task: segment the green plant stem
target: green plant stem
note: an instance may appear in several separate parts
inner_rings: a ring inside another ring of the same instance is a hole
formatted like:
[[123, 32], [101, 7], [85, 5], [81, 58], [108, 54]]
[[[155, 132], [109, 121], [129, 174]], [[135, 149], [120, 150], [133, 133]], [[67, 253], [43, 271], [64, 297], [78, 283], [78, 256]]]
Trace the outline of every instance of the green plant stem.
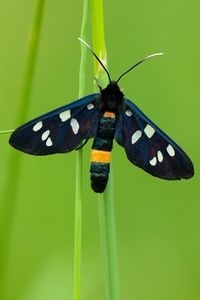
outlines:
[[[106, 291], [106, 296], [108, 300], [118, 300], [119, 298], [118, 276], [117, 267], [117, 257], [116, 234], [115, 227], [114, 204], [114, 198], [112, 176], [112, 168], [111, 172], [108, 185], [107, 184], [106, 192], [98, 197], [99, 207], [100, 232], [102, 244], [102, 250], [104, 259], [105, 267]], [[93, 48], [95, 52], [99, 57], [107, 69], [107, 56], [105, 43], [104, 30], [103, 5], [103, 0], [92, 0], [92, 17], [93, 39]], [[100, 83], [104, 86], [106, 85], [108, 80], [104, 70], [101, 68], [95, 60], [94, 65], [94, 72], [95, 76]]]
[[[7, 169], [7, 173], [5, 177], [5, 182], [4, 189], [2, 193], [2, 198], [0, 212], [1, 216], [0, 217], [0, 273], [0, 299], [4, 300], [5, 296], [6, 273], [9, 258], [10, 248], [10, 242], [12, 231], [15, 212], [16, 202], [18, 190], [19, 182], [20, 165], [21, 165], [20, 155], [16, 154], [16, 152], [12, 150], [9, 160]], [[26, 119], [28, 109], [28, 105], [35, 65], [39, 41], [40, 34], [45, 0], [38, 0], [36, 5], [36, 9], [32, 27], [31, 30], [28, 43], [27, 56], [26, 56], [24, 76], [23, 78], [22, 85], [21, 95], [19, 101], [16, 122], [18, 125]]]
[[74, 289], [73, 294], [74, 292], [73, 299], [76, 300], [80, 300], [81, 280], [81, 265], [82, 233], [82, 184], [81, 186], [82, 178], [82, 149], [77, 150], [76, 159], [76, 184], [75, 205], [75, 227], [74, 248]]
[[10, 129], [12, 130], [4, 130], [0, 131], [0, 134], [6, 134], [11, 133], [15, 130], [13, 129], [14, 130]]
[[[76, 160], [76, 184], [75, 207], [75, 233], [74, 256], [74, 291], [73, 300], [81, 300], [81, 261], [82, 239], [82, 148], [77, 151]], [[79, 74], [79, 98], [83, 96], [85, 92], [86, 80], [85, 81], [86, 73], [85, 71], [86, 69], [87, 48], [82, 43], [80, 44], [81, 50], [81, 54]], [[88, 18], [88, 0], [83, 0], [83, 15], [82, 20], [80, 37], [85, 40], [86, 38]]]
[[99, 195], [98, 203], [99, 205], [99, 210], [100, 230], [102, 245], [102, 250], [104, 257], [105, 270], [106, 288], [106, 296], [108, 300], [118, 300], [119, 298], [118, 276], [117, 263], [116, 237], [114, 207], [113, 184], [112, 172], [110, 175], [107, 191], [103, 195]]
[[[92, 27], [93, 45], [93, 49], [94, 51], [103, 63], [106, 68], [107, 66], [107, 53], [105, 43], [104, 30], [104, 26], [103, 5], [103, 0], [92, 0]], [[98, 63], [94, 57], [94, 74], [96, 79], [104, 86], [107, 84], [107, 76], [105, 75], [105, 71], [102, 68]]]

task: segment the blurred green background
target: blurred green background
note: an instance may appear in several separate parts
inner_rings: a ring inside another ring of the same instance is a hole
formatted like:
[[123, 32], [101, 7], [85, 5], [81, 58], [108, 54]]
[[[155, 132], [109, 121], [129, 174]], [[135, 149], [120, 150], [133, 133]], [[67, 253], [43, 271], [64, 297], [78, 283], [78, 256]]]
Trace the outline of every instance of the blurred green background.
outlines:
[[[184, 149], [193, 160], [197, 176], [188, 181], [168, 182], [154, 178], [135, 167], [127, 160], [124, 150], [115, 143], [113, 151], [113, 164], [120, 290], [121, 299], [154, 300], [195, 300], [200, 298], [200, 221], [199, 172], [200, 156], [199, 117], [200, 99], [199, 84], [200, 20], [199, 16], [200, 4], [197, 0], [141, 1], [111, 1], [105, 1], [105, 29], [110, 73], [114, 79], [139, 59], [154, 52], [165, 52], [164, 56], [149, 61], [128, 74], [120, 83], [127, 97], [131, 99]], [[2, 204], [6, 183], [9, 177], [8, 170], [10, 154], [14, 151], [21, 159], [21, 165], [19, 183], [15, 193], [14, 212], [11, 219], [10, 246], [7, 253], [9, 263], [5, 282], [6, 294], [5, 300], [55, 300], [72, 299], [73, 289], [74, 208], [75, 182], [75, 151], [65, 155], [55, 155], [47, 157], [34, 157], [16, 151], [8, 145], [8, 135], [0, 135], [0, 195]], [[79, 37], [82, 14], [82, 1], [46, 0], [45, 10], [27, 120], [78, 98], [78, 78], [80, 55]], [[0, 97], [1, 101], [0, 130], [16, 128], [16, 116], [22, 85], [27, 47], [27, 42], [35, 11], [36, 1], [30, 0], [6, 1], [0, 0]], [[83, 253], [82, 276], [82, 300], [105, 299], [101, 248], [99, 237], [97, 195], [90, 189], [89, 172], [90, 142], [84, 148], [83, 187]], [[88, 52], [88, 68], [87, 95], [93, 91], [92, 56]], [[10, 190], [14, 182], [9, 182]]]

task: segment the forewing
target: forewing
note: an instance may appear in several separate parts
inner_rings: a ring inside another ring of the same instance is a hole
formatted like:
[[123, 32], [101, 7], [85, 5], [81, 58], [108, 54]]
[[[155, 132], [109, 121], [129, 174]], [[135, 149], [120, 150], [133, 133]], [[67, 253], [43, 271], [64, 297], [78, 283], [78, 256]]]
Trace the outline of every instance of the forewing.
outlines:
[[190, 159], [184, 151], [170, 138], [149, 119], [137, 106], [124, 97], [124, 106], [118, 118], [116, 130], [115, 134], [115, 138], [120, 145], [124, 147], [128, 158], [131, 162], [144, 170], [154, 176], [166, 179], [179, 179], [183, 178], [187, 179], [192, 177], [194, 174], [194, 168]]
[[16, 129], [11, 136], [9, 142], [12, 146], [24, 152], [35, 155], [46, 155], [58, 153], [68, 152], [77, 148], [83, 140], [91, 138], [95, 136], [97, 130], [100, 114], [99, 108], [100, 94], [92, 94], [69, 104], [52, 111], [32, 120]]

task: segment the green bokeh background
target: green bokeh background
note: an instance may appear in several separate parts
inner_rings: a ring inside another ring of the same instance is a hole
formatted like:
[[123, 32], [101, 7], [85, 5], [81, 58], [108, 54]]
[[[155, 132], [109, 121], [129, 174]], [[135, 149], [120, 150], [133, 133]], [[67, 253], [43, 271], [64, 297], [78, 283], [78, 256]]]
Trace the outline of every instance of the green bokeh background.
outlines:
[[[121, 299], [154, 300], [195, 300], [200, 298], [200, 219], [199, 174], [200, 154], [199, 113], [200, 101], [199, 82], [200, 22], [199, 13], [200, 5], [197, 0], [141, 1], [126, 0], [122, 1], [105, 0], [105, 30], [110, 72], [114, 80], [123, 71], [144, 56], [156, 52], [165, 52], [164, 56], [149, 61], [128, 74], [120, 83], [127, 97], [131, 99], [157, 124], [182, 146], [191, 157], [195, 165], [196, 175], [190, 181], [168, 182], [154, 178], [135, 167], [127, 160], [124, 150], [115, 143], [113, 151], [113, 164], [120, 290]], [[18, 190], [17, 188], [8, 256], [9, 262], [6, 283], [6, 300], [57, 300], [72, 299], [73, 289], [74, 206], [75, 184], [75, 152], [64, 155], [55, 155], [47, 157], [34, 157], [17, 152], [8, 145], [8, 135], [0, 135], [0, 190], [1, 202], [8, 174], [8, 164], [11, 151], [22, 158]], [[47, 0], [46, 3], [39, 49], [27, 120], [78, 98], [78, 78], [80, 55], [79, 34], [82, 15], [82, 1]], [[1, 101], [0, 130], [15, 128], [17, 108], [21, 90], [28, 36], [34, 16], [36, 1], [30, 0], [6, 1], [0, 0], [0, 97]], [[101, 248], [99, 236], [97, 195], [90, 189], [89, 174], [90, 142], [84, 148], [83, 185], [83, 253], [82, 276], [82, 300], [105, 299]], [[88, 52], [88, 69], [87, 94], [93, 91], [92, 58]]]

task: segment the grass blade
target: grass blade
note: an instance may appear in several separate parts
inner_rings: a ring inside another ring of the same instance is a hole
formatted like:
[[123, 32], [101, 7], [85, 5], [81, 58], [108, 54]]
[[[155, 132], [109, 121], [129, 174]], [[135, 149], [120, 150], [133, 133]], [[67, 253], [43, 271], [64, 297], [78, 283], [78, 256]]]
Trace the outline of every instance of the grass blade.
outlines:
[[[116, 236], [115, 227], [114, 204], [114, 195], [113, 190], [112, 175], [111, 173], [110, 178], [107, 187], [106, 191], [103, 195], [99, 195], [98, 199], [99, 205], [99, 210], [100, 230], [105, 267], [106, 291], [106, 296], [108, 300], [118, 300], [119, 298], [118, 276], [117, 271], [117, 257]], [[93, 49], [107, 69], [107, 56], [105, 43], [104, 28], [103, 5], [103, 0], [92, 0], [92, 11], [93, 45]], [[105, 86], [108, 80], [107, 76], [101, 66], [99, 66], [95, 58], [94, 65], [94, 71], [95, 77], [101, 85]]]
[[[74, 256], [74, 291], [73, 300], [80, 300], [81, 296], [81, 261], [82, 239], [82, 147], [77, 151], [76, 162], [76, 184], [75, 207], [75, 233]], [[80, 48], [81, 46], [81, 57], [80, 61], [79, 80], [79, 98], [83, 96], [85, 91], [85, 83], [86, 85], [85, 74], [86, 66], [87, 50], [85, 46], [81, 43]], [[82, 20], [80, 37], [85, 40], [87, 31], [88, 13], [88, 0], [84, 0], [83, 5], [83, 15]]]
[[[0, 252], [0, 299], [4, 299], [6, 290], [5, 286], [6, 282], [6, 276], [7, 266], [9, 258], [10, 248], [10, 241], [12, 233], [13, 223], [15, 212], [16, 201], [17, 197], [19, 180], [21, 160], [20, 159], [21, 156], [12, 151], [10, 155], [9, 161], [7, 169], [7, 173], [5, 177], [5, 185], [2, 194], [0, 225], [0, 245], [1, 243]], [[16, 121], [17, 124], [19, 124], [26, 119], [27, 114], [32, 82], [39, 43], [44, 7], [45, 1], [43, 0], [38, 0], [36, 6], [35, 14], [29, 38], [27, 50], [27, 54], [25, 64], [24, 79], [23, 77], [22, 85], [21, 96], [19, 100], [18, 111]]]

